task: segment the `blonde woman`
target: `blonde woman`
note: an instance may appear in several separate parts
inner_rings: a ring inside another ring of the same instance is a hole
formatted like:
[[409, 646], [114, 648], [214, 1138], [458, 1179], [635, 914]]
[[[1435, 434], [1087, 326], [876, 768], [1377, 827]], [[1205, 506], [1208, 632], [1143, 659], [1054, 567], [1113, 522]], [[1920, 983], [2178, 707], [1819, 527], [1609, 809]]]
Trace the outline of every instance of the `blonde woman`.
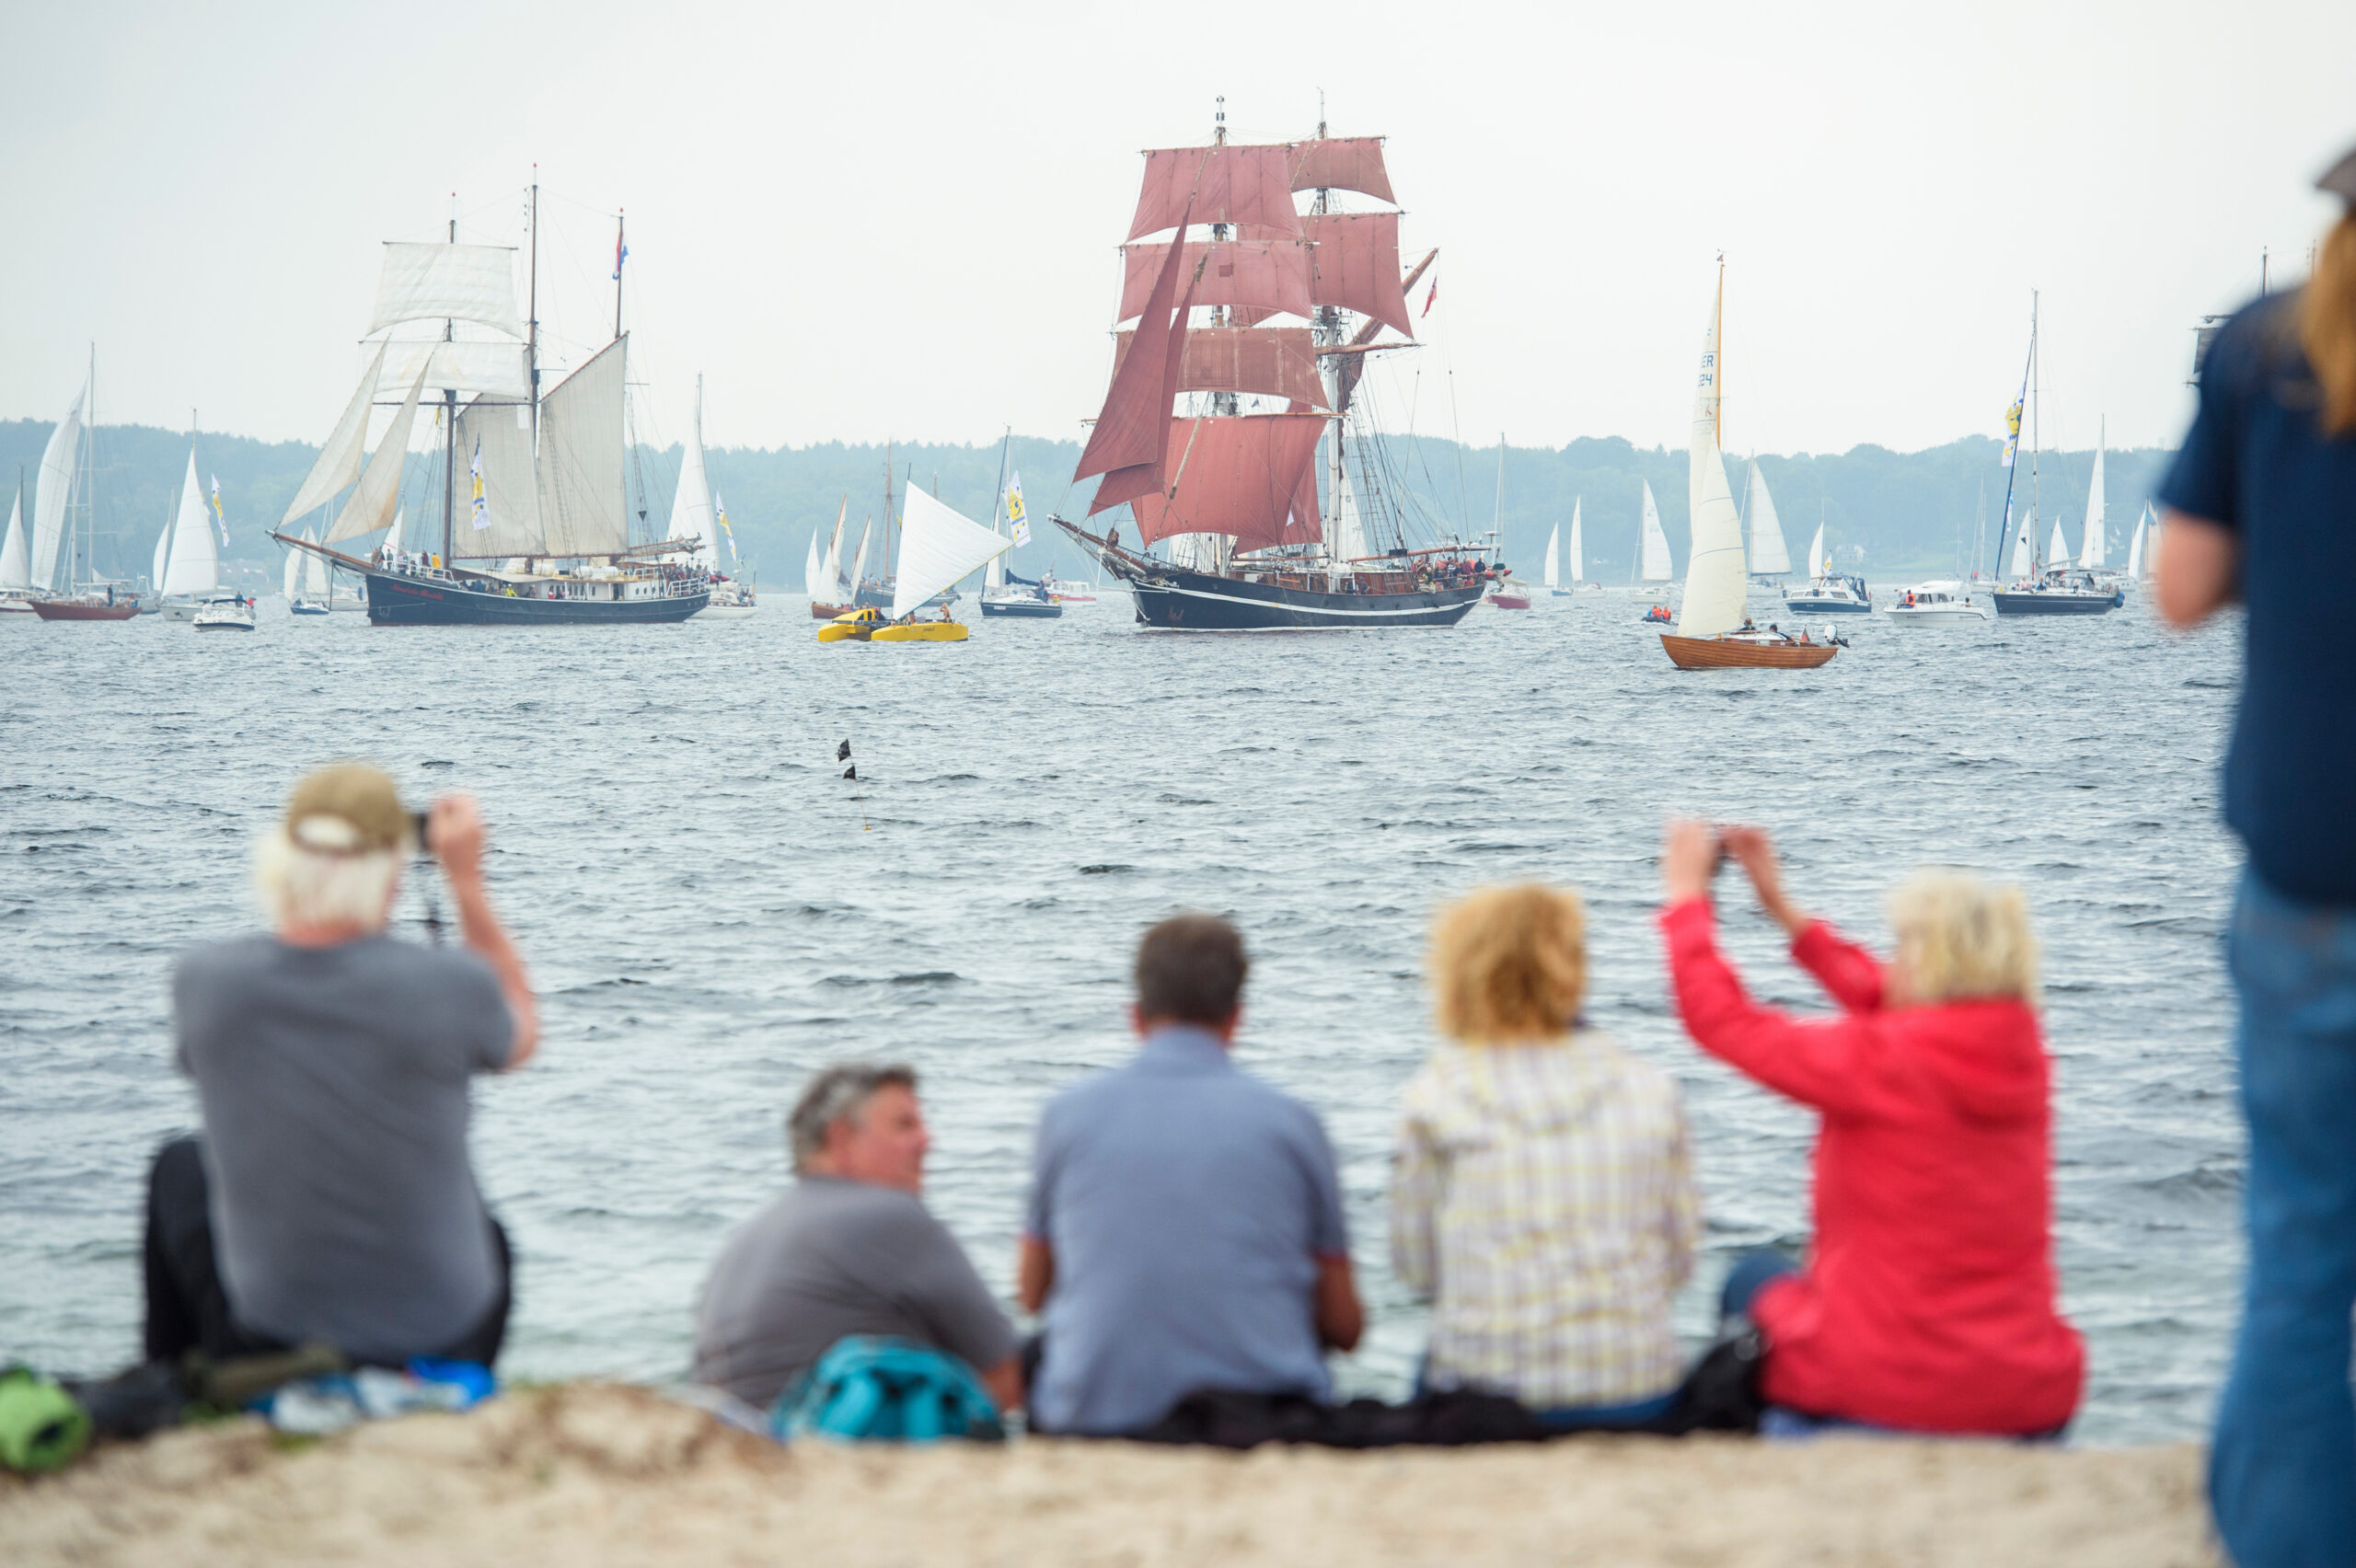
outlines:
[[[1770, 1405], [1821, 1419], [1928, 1432], [2036, 1436], [2059, 1432], [2074, 1412], [2084, 1378], [2083, 1344], [2058, 1309], [2051, 1232], [2049, 1065], [2036, 1007], [2036, 948], [2020, 893], [1955, 871], [1918, 871], [1890, 899], [1897, 954], [1887, 965], [1803, 911], [1785, 894], [1773, 846], [1761, 829], [1671, 823], [1662, 864], [1666, 900], [1661, 917], [1679, 1011], [1702, 1048], [1822, 1116], [1813, 1160], [1813, 1241], [1804, 1268], [1755, 1254], [1735, 1269], [1722, 1305], [1754, 1320], [1767, 1340], [1761, 1390]], [[1716, 944], [1709, 888], [1722, 852], [1743, 866], [1763, 907], [1792, 938], [1792, 955], [1842, 1008], [1837, 1018], [1795, 1018], [1753, 1002]]]
[[1394, 1272], [1434, 1306], [1424, 1386], [1511, 1394], [1558, 1429], [1638, 1427], [1666, 1416], [1682, 1367], [1669, 1317], [1672, 1298], [1690, 1273], [1701, 1220], [1675, 1082], [1578, 1020], [1587, 981], [1583, 905], [1571, 892], [1530, 884], [1478, 891], [1441, 913], [1429, 959], [1442, 1043], [1406, 1087], [1393, 1163], [1390, 1227]]

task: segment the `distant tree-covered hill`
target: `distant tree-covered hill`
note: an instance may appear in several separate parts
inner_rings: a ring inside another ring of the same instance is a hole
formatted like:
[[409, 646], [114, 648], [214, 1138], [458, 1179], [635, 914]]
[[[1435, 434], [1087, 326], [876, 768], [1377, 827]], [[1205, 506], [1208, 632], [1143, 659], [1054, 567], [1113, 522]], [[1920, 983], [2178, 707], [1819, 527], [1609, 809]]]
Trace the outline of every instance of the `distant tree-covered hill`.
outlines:
[[[1681, 576], [1687, 556], [1686, 460], [1682, 450], [1639, 449], [1621, 438], [1583, 438], [1558, 448], [1507, 447], [1500, 479], [1499, 451], [1419, 437], [1391, 443], [1384, 478], [1414, 514], [1474, 536], [1498, 529], [1507, 559], [1534, 579], [1550, 533], [1582, 502], [1587, 575], [1610, 582], [1629, 580], [1638, 531], [1641, 484], [1651, 483]], [[1983, 566], [1995, 556], [2007, 477], [1993, 439], [1972, 437], [1907, 455], [1867, 444], [1839, 455], [1763, 455], [1759, 459], [1796, 563], [1820, 521], [1840, 560], [1877, 577], [1947, 574], [1981, 538]], [[853, 544], [861, 521], [883, 511], [885, 447], [829, 443], [803, 447], [711, 449], [706, 464], [745, 559], [771, 587], [798, 589], [808, 541], [844, 511]], [[141, 576], [186, 471], [191, 437], [146, 426], [105, 426], [96, 433], [98, 565], [107, 575]], [[316, 455], [307, 445], [200, 432], [193, 440], [201, 488], [218, 476], [231, 539], [223, 558], [233, 568], [274, 569], [279, 548], [267, 538]], [[1082, 561], [1045, 521], [1053, 510], [1081, 516], [1093, 484], [1069, 485], [1077, 444], [1024, 437], [1012, 440], [1008, 461], [1022, 477], [1035, 535], [1018, 569], [1086, 574]], [[977, 520], [989, 517], [1001, 458], [999, 445], [917, 444], [891, 448], [895, 487], [913, 481]], [[2157, 448], [2109, 452], [2106, 490], [2114, 562], [2170, 455]], [[2045, 525], [2059, 511], [2074, 550], [2084, 519], [2092, 452], [2044, 453], [2036, 483]], [[681, 453], [637, 449], [627, 477], [636, 536], [660, 536], [667, 520]], [[28, 513], [48, 422], [0, 421], [0, 489], [24, 474]], [[439, 531], [442, 485], [439, 464], [412, 455], [403, 493], [413, 543]], [[2027, 511], [2031, 475], [2025, 460], [2016, 476], [2015, 507]], [[1742, 495], [1748, 461], [1728, 461], [1731, 484]]]

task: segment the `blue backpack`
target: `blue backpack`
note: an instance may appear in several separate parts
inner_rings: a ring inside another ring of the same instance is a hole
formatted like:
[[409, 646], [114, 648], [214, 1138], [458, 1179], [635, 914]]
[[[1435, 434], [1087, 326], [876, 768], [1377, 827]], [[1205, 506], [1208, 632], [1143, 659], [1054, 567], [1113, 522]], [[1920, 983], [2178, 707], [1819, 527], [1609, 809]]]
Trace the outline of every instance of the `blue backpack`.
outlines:
[[898, 1337], [854, 1336], [840, 1340], [780, 1396], [769, 1413], [772, 1434], [788, 1440], [812, 1435], [849, 1441], [930, 1442], [948, 1438], [1001, 1441], [1006, 1434], [996, 1403], [964, 1361], [935, 1348]]

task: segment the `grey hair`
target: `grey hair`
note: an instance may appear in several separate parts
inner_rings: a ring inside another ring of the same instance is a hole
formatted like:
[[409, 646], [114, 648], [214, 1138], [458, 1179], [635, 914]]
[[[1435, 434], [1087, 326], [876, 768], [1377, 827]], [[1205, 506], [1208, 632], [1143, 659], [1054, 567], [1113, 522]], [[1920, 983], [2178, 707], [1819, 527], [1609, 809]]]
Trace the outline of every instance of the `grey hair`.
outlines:
[[809, 1082], [787, 1119], [786, 1127], [793, 1168], [798, 1172], [807, 1170], [812, 1159], [824, 1150], [828, 1129], [839, 1120], [860, 1115], [875, 1094], [888, 1087], [901, 1087], [914, 1093], [918, 1080], [915, 1070], [906, 1064], [857, 1061], [828, 1066]]

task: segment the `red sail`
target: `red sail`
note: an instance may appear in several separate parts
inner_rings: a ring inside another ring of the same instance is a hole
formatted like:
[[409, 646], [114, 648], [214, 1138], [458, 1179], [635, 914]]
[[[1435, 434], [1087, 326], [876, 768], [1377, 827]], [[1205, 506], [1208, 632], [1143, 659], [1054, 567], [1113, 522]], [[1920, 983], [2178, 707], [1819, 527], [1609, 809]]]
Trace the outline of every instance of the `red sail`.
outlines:
[[[1244, 306], [1260, 307], [1264, 312], [1285, 312], [1307, 317], [1313, 311], [1311, 251], [1300, 242], [1279, 240], [1190, 241], [1184, 248], [1189, 271], [1198, 258], [1206, 262], [1195, 302], [1205, 306]], [[1125, 246], [1125, 278], [1118, 321], [1139, 315], [1167, 254], [1176, 248], [1167, 243]]]
[[1311, 295], [1315, 304], [1339, 306], [1377, 320], [1413, 339], [1415, 332], [1402, 288], [1398, 247], [1398, 213], [1315, 213], [1303, 218], [1309, 238], [1315, 244]]
[[[1304, 407], [1324, 407], [1327, 396], [1319, 374], [1312, 330], [1303, 328], [1242, 329], [1232, 328], [1192, 329], [1185, 337], [1179, 390], [1247, 393], [1286, 398]], [[1134, 334], [1126, 330], [1118, 335], [1115, 367], [1129, 351]]]
[[1311, 485], [1318, 442], [1328, 421], [1322, 414], [1278, 414], [1196, 418], [1172, 421], [1165, 466], [1170, 481], [1159, 490], [1135, 498], [1133, 506], [1146, 543], [1184, 532], [1232, 536], [1238, 551], [1266, 548], [1282, 542], [1305, 475]]
[[[1141, 350], [1127, 356], [1113, 376], [1103, 406], [1074, 477], [1103, 475], [1090, 514], [1161, 488], [1161, 459], [1165, 448], [1174, 394], [1164, 384], [1175, 378], [1177, 354], [1172, 310], [1183, 253], [1172, 248], [1156, 280], [1140, 321]], [[1186, 317], [1183, 307], [1174, 320], [1182, 328]]]
[[1226, 144], [1147, 151], [1143, 187], [1128, 238], [1184, 226], [1190, 209], [1193, 222], [1204, 224], [1248, 224], [1288, 237], [1298, 237], [1301, 229], [1291, 199], [1291, 148], [1282, 144], [1256, 145]]
[[1321, 138], [1294, 144], [1291, 150], [1289, 185], [1296, 191], [1323, 188], [1349, 190], [1396, 204], [1388, 178], [1380, 137]]
[[[1312, 544], [1322, 542], [1322, 512], [1317, 486], [1318, 465], [1312, 452], [1312, 461], [1303, 468], [1289, 506], [1290, 514], [1278, 543], [1286, 545]], [[1309, 412], [1307, 405], [1297, 400], [1287, 410], [1296, 414]]]

